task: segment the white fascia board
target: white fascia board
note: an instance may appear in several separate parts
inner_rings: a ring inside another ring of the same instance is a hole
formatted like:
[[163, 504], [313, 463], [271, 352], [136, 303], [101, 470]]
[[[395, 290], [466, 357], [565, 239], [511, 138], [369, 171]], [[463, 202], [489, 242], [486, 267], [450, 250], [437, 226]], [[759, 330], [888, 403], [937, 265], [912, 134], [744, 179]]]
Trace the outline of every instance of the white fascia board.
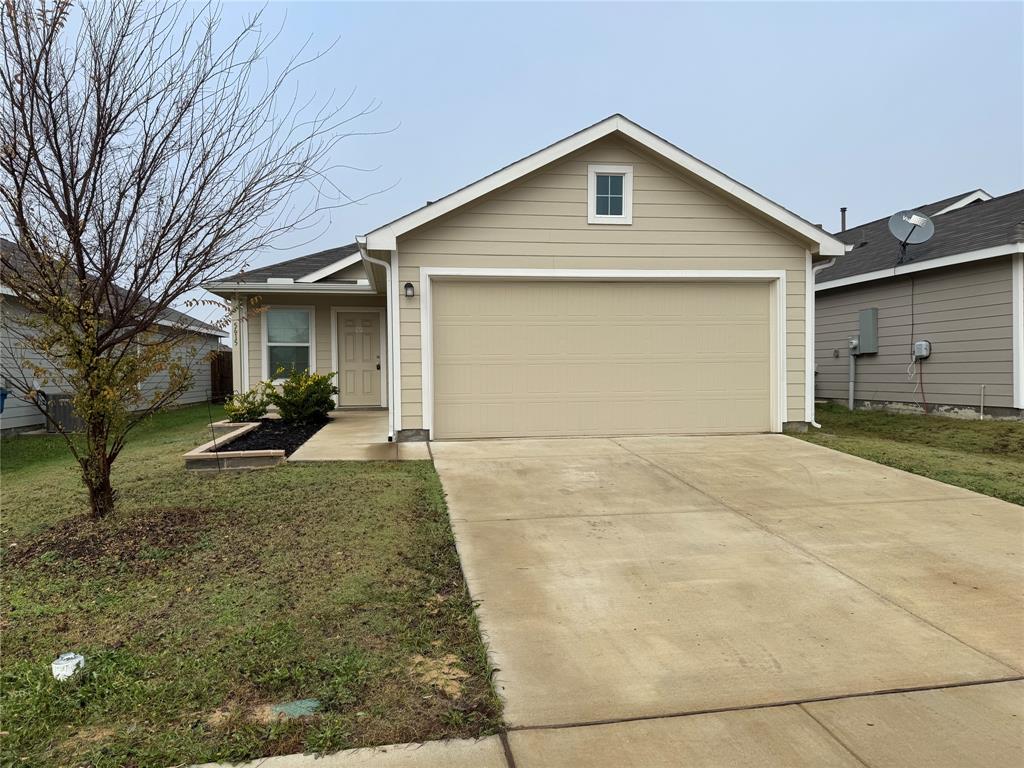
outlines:
[[304, 276], [297, 278], [295, 282], [300, 283], [311, 283], [316, 282], [337, 272], [361, 261], [363, 256], [357, 252], [341, 259], [325, 267]]
[[932, 214], [932, 217], [941, 215], [954, 210], [962, 208], [972, 203], [980, 201], [987, 201], [992, 199], [992, 195], [980, 189], [977, 190]]
[[815, 286], [815, 291], [823, 291], [876, 280], [889, 278], [906, 274], [935, 269], [1020, 253], [1024, 253], [1024, 243], [1013, 243], [942, 257], [921, 262], [904, 264], [896, 267], [859, 274], [824, 282]]
[[283, 284], [263, 283], [212, 282], [203, 284], [203, 288], [215, 294], [226, 293], [242, 293], [251, 294], [274, 293], [298, 293], [351, 294], [375, 294], [368, 281], [360, 281], [355, 284], [293, 283]]
[[622, 116], [615, 115], [518, 161], [429, 205], [415, 211], [367, 234], [364, 241], [370, 250], [394, 250], [400, 236], [518, 179], [542, 168], [608, 135], [618, 132], [669, 162], [697, 176], [723, 192], [756, 210], [818, 246], [814, 252], [824, 256], [842, 255], [846, 245], [819, 228]]

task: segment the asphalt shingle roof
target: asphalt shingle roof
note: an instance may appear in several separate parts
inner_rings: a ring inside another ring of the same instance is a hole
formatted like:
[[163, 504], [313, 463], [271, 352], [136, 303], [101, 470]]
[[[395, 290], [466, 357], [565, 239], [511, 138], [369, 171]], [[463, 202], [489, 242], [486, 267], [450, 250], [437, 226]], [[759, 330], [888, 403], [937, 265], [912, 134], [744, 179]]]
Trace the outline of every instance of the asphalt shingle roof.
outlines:
[[[356, 243], [346, 245], [299, 257], [221, 278], [216, 282], [265, 283], [268, 278], [288, 278], [297, 279], [330, 265], [348, 256], [356, 254], [359, 249]], [[328, 277], [318, 282], [326, 283], [339, 282], [348, 282], [348, 280]]]
[[[904, 263], [915, 263], [1011, 243], [1024, 241], [1024, 190], [1020, 190], [986, 201], [979, 201], [935, 217], [936, 212], [971, 193], [967, 193], [918, 207], [914, 209], [934, 217], [935, 232], [932, 238], [922, 244], [908, 245]], [[821, 283], [842, 278], [897, 267], [900, 257], [899, 243], [888, 230], [888, 217], [862, 225], [851, 227], [834, 235], [844, 242], [856, 246], [853, 250], [838, 258], [834, 266], [818, 273], [816, 282]]]

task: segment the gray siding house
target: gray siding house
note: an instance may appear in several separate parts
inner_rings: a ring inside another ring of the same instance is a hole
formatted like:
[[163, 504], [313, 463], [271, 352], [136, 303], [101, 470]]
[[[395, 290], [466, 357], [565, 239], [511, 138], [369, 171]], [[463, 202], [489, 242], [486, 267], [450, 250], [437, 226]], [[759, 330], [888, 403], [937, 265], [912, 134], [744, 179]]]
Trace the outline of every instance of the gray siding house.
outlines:
[[[835, 235], [853, 249], [816, 274], [815, 301], [816, 398], [846, 402], [849, 394], [849, 338], [858, 336], [860, 311], [877, 308], [877, 352], [855, 355], [854, 399], [857, 407], [921, 410], [976, 418], [983, 408], [986, 416], [1022, 418], [1024, 409], [1024, 189], [996, 198], [978, 190], [916, 208], [934, 219], [935, 235], [923, 244], [909, 245], [904, 258], [884, 219], [849, 228]], [[930, 341], [930, 355], [920, 360], [912, 357], [913, 342]]]
[[[0, 280], [0, 386], [9, 391], [0, 416], [0, 434], [8, 434], [45, 427], [46, 419], [33, 404], [20, 397], [13, 391], [12, 382], [23, 380], [27, 375], [24, 363], [31, 355], [38, 366], [49, 367], [20, 343], [26, 332], [24, 321], [27, 311], [8, 288]], [[207, 360], [211, 352], [230, 350], [222, 341], [228, 336], [226, 331], [174, 310], [169, 310], [166, 315], [168, 325], [189, 329], [189, 339], [176, 353], [182, 362], [189, 364], [194, 376], [191, 386], [176, 402], [176, 406], [208, 401], [211, 396], [211, 367]], [[144, 385], [145, 390], [155, 391], [166, 387], [166, 373], [150, 378]], [[39, 381], [32, 383], [51, 397], [69, 394], [56, 388], [56, 384], [43, 385]], [[0, 238], [0, 246], [6, 250], [14, 248], [14, 243]]]

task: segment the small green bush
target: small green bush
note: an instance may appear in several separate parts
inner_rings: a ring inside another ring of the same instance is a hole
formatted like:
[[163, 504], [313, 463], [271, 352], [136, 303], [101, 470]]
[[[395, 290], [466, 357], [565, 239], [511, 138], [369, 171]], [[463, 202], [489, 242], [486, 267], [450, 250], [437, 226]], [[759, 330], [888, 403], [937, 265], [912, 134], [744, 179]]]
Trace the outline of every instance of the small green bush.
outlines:
[[225, 413], [230, 421], [235, 422], [255, 421], [265, 416], [270, 405], [270, 395], [273, 391], [273, 387], [267, 381], [247, 392], [237, 393], [227, 400], [224, 406]]
[[326, 420], [328, 412], [335, 407], [333, 397], [338, 391], [333, 382], [334, 374], [318, 374], [293, 369], [280, 386], [280, 391], [274, 390], [269, 395], [270, 402], [277, 407], [283, 421], [289, 423], [306, 424], [319, 423]]

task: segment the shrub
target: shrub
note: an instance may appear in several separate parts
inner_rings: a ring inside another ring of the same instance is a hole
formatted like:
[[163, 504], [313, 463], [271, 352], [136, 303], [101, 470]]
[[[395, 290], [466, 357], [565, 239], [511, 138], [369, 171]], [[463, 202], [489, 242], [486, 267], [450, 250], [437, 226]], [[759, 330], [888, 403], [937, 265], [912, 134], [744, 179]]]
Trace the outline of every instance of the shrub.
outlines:
[[316, 374], [305, 371], [293, 370], [280, 386], [280, 391], [274, 390], [269, 395], [270, 402], [278, 408], [282, 420], [288, 423], [308, 424], [326, 421], [328, 412], [334, 408], [335, 404], [332, 396], [338, 392], [333, 383], [333, 374]]
[[273, 389], [272, 385], [266, 382], [249, 391], [235, 394], [225, 402], [224, 409], [229, 420], [233, 422], [256, 421], [266, 415], [270, 404], [269, 396]]

